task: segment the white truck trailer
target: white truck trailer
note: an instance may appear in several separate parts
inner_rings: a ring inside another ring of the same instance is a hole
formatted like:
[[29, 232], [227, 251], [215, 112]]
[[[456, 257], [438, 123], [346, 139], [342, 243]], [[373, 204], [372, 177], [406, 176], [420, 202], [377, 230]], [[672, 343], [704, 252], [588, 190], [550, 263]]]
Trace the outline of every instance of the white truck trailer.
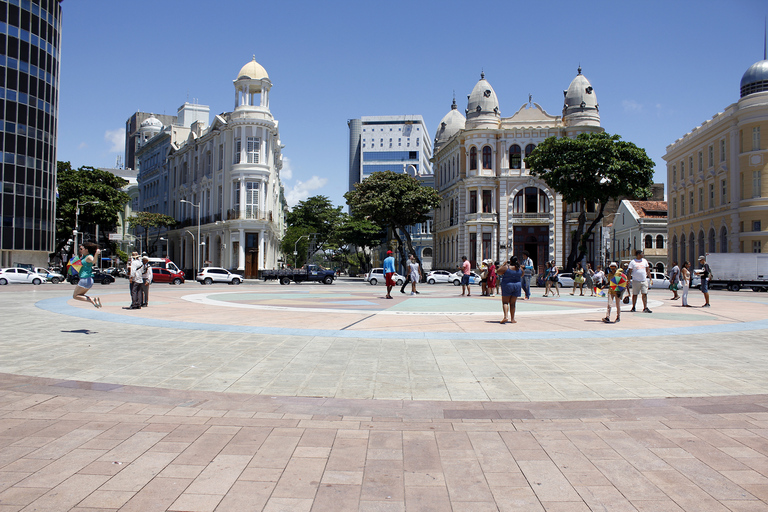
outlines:
[[742, 288], [750, 288], [754, 291], [768, 291], [768, 254], [754, 253], [706, 253], [706, 260], [712, 271], [713, 276], [709, 283], [709, 287], [724, 287], [732, 291], [738, 291]]

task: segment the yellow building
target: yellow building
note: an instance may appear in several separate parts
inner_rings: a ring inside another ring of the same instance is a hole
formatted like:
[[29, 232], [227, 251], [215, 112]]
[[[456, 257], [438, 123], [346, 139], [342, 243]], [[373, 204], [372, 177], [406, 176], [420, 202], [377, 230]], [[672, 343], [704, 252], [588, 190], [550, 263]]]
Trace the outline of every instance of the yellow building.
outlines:
[[743, 76], [741, 82], [740, 99], [667, 147], [663, 157], [667, 164], [668, 202], [669, 212], [668, 235], [670, 261], [690, 261], [695, 267], [698, 256], [710, 252], [768, 252], [768, 134], [768, 62], [765, 58], [750, 67]]

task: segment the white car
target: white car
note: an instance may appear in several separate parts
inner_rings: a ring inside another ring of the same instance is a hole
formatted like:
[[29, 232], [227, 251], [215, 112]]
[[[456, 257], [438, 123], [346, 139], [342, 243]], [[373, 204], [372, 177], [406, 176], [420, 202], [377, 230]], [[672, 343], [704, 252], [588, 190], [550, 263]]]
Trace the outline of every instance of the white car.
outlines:
[[655, 289], [669, 289], [670, 283], [669, 279], [664, 273], [658, 272], [651, 272], [651, 279], [650, 288]]
[[24, 283], [36, 285], [39, 285], [47, 281], [45, 276], [27, 269], [18, 267], [13, 268], [6, 268], [0, 269], [0, 285], [5, 285], [11, 283]]
[[[383, 272], [383, 268], [373, 268], [365, 277], [365, 281], [369, 282], [371, 285], [375, 285], [379, 282], [385, 283], [385, 277]], [[406, 278], [396, 273], [393, 275], [393, 279], [398, 286], [402, 286]]]
[[235, 285], [240, 285], [243, 281], [242, 276], [230, 272], [224, 268], [216, 267], [205, 267], [197, 273], [195, 280], [202, 284], [225, 283]]
[[451, 278], [452, 274], [446, 270], [435, 270], [428, 273], [426, 277], [426, 282], [429, 284], [442, 283], [446, 283], [453, 282]]
[[558, 273], [558, 285], [561, 288], [573, 288], [574, 283], [573, 274], [571, 273]]
[[65, 278], [62, 274], [40, 267], [35, 267], [33, 271], [39, 274], [45, 276], [48, 281], [54, 284], [57, 284], [65, 280]]
[[[456, 286], [460, 286], [463, 275], [463, 271], [458, 271], [450, 276], [450, 281]], [[481, 284], [481, 279], [480, 275], [473, 271], [471, 271], [469, 277], [469, 284]]]

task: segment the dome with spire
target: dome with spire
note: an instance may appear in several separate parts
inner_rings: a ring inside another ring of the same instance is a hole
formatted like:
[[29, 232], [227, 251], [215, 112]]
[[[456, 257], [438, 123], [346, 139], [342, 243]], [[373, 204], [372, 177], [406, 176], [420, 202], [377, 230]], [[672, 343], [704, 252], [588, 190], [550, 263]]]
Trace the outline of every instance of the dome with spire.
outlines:
[[484, 73], [481, 73], [480, 79], [477, 83], [468, 97], [468, 104], [466, 112], [466, 129], [479, 128], [498, 128], [500, 121], [500, 112], [498, 99], [494, 90], [490, 84], [485, 78]]
[[740, 97], [744, 97], [750, 94], [768, 91], [768, 60], [764, 59], [755, 63], [751, 66], [747, 70], [742, 77], [740, 85]]
[[162, 129], [162, 122], [152, 115], [140, 123], [140, 128], [153, 128]]
[[269, 79], [268, 75], [266, 71], [255, 59], [255, 54], [252, 60], [242, 67], [237, 76], [236, 81], [243, 78], [257, 80], [266, 78]]
[[577, 75], [572, 81], [568, 89], [563, 92], [565, 97], [563, 111], [563, 120], [566, 126], [600, 126], [599, 107], [594, 90], [590, 82], [582, 73], [582, 69], [579, 65]]
[[466, 119], [458, 110], [455, 98], [454, 97], [451, 109], [442, 119], [436, 132], [434, 148], [436, 151], [439, 146], [446, 142], [457, 133], [465, 128]]

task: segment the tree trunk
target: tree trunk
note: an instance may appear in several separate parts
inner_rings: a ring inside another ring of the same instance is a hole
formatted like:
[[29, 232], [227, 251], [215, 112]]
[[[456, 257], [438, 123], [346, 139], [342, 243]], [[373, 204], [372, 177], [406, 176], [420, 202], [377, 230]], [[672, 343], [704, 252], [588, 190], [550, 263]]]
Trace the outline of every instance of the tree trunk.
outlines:
[[[586, 242], [593, 233], [597, 225], [601, 222], [604, 217], [604, 211], [607, 203], [601, 200], [599, 213], [590, 225], [584, 234], [581, 239], [581, 243], [579, 249], [579, 253], [577, 261], [581, 261], [581, 259], [585, 256], [586, 252]], [[601, 245], [599, 245], [600, 249], [602, 251]]]
[[[398, 228], [403, 232], [407, 248], [409, 254], [413, 254], [415, 259], [419, 266], [420, 274], [423, 278], [424, 272], [422, 263], [419, 257], [412, 244], [412, 240], [409, 233], [404, 227]], [[401, 240], [397, 237], [399, 242]], [[402, 248], [402, 242], [401, 245]]]
[[577, 261], [579, 261], [582, 256], [576, 257], [579, 253], [579, 247], [581, 240], [581, 236], [583, 232], [586, 221], [586, 214], [584, 201], [580, 201], [580, 213], [578, 219], [577, 229], [572, 234], [571, 246], [566, 265], [566, 270], [570, 271], [574, 268]]

